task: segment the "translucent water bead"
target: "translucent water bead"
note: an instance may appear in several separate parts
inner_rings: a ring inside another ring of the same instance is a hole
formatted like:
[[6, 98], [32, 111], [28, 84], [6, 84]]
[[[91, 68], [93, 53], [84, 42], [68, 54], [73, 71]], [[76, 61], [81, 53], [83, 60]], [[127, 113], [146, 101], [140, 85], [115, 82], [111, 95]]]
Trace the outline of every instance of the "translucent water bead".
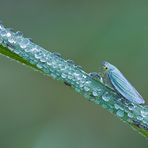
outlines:
[[119, 105], [115, 103], [114, 106], [116, 110], [120, 109], [120, 106]]
[[7, 33], [8, 32], [4, 29], [5, 30], [1, 30], [0, 33], [0, 34], [2, 37], [6, 37]]
[[137, 116], [137, 120], [141, 121], [142, 119], [143, 121], [143, 117], [141, 116]]
[[14, 39], [15, 38], [11, 36], [8, 38], [8, 42], [12, 44], [15, 43], [16, 43]]
[[134, 117], [133, 113], [129, 112], [127, 113], [129, 114], [127, 114], [129, 118], [133, 118]]
[[132, 111], [135, 109], [135, 105], [134, 104], [130, 104], [129, 106], [128, 104], [128, 109]]
[[102, 96], [102, 99], [107, 102], [111, 99], [111, 96], [107, 93], [109, 92], [105, 92]]
[[19, 31], [18, 30], [15, 34], [15, 37], [23, 37], [23, 33]]
[[94, 97], [95, 95], [95, 97], [99, 95], [98, 94], [96, 90], [95, 89], [92, 93]]
[[122, 118], [123, 116], [124, 118], [124, 111], [119, 109], [120, 110], [117, 110], [116, 114], [117, 116]]
[[90, 91], [90, 87], [91, 81], [86, 81], [84, 84], [84, 90], [86, 91]]
[[141, 111], [141, 116], [144, 117], [148, 116], [148, 106], [145, 106]]
[[22, 39], [19, 43], [20, 47], [22, 48], [26, 48], [30, 42], [30, 40], [26, 38]]
[[92, 92], [92, 94], [94, 97], [101, 96], [103, 92], [103, 90], [101, 89], [94, 89]]
[[62, 73], [61, 76], [64, 80], [67, 76], [65, 73]]

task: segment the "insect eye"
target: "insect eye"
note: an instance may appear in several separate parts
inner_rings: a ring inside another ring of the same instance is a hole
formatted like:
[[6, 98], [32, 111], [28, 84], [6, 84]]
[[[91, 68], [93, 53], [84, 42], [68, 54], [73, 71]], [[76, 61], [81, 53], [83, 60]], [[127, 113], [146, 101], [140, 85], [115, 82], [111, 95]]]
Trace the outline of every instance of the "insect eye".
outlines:
[[108, 67], [104, 66], [104, 69], [107, 70], [108, 70]]

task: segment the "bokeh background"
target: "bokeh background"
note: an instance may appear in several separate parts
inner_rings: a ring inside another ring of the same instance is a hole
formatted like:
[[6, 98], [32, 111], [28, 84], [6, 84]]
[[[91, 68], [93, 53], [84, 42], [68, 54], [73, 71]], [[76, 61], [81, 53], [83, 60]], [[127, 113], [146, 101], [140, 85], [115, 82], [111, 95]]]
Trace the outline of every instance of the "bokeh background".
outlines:
[[[148, 58], [148, 1], [142, 0], [64, 0], [0, 0], [0, 19], [3, 20], [4, 24], [17, 30], [23, 31], [25, 36], [33, 38], [34, 42], [39, 44], [47, 49], [61, 53], [67, 59], [73, 59], [76, 63], [81, 65], [86, 72], [97, 71], [102, 60], [106, 60], [117, 66], [140, 92], [148, 104], [148, 67], [147, 69]], [[14, 61], [0, 55], [0, 148], [120, 148], [130, 147], [139, 148], [148, 148], [148, 141], [125, 124], [109, 113], [100, 107], [87, 101], [81, 96], [60, 82], [56, 81]]]

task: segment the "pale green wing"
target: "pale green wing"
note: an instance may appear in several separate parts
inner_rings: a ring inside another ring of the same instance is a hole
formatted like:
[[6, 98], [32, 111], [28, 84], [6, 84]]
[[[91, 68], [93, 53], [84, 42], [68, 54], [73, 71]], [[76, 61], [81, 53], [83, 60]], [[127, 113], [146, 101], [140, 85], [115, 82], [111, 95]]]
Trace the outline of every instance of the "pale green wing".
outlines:
[[111, 82], [111, 83], [117, 92], [118, 92], [126, 99], [130, 101], [135, 103], [142, 104], [144, 103], [144, 99], [142, 97], [137, 91], [128, 81], [119, 70], [115, 67], [115, 68], [108, 72], [108, 76]]

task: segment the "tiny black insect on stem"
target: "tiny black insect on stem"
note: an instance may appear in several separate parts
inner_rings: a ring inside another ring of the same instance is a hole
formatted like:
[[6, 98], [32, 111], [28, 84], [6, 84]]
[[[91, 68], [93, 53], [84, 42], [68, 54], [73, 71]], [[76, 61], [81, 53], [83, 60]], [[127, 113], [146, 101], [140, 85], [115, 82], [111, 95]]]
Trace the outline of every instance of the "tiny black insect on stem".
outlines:
[[67, 82], [64, 81], [64, 84], [67, 86], [71, 87], [71, 84]]

